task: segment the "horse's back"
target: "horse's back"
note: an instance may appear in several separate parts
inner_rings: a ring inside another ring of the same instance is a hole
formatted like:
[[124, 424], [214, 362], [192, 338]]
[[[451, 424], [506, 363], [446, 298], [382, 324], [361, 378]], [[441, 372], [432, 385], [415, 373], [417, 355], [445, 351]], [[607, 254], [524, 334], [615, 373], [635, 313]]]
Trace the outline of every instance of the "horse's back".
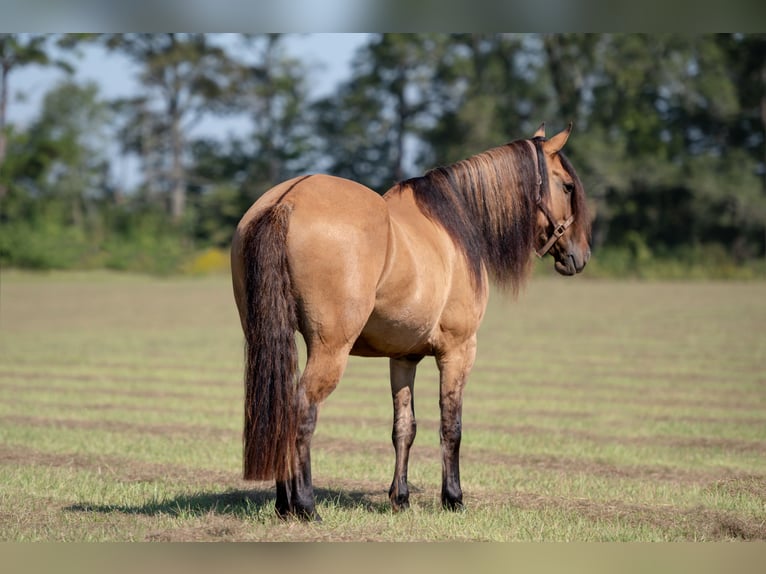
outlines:
[[339, 177], [321, 174], [299, 176], [282, 182], [268, 190], [248, 209], [239, 222], [235, 236], [240, 235], [259, 214], [278, 203], [286, 203], [300, 210], [317, 209], [316, 215], [320, 217], [327, 212], [343, 216], [345, 208], [372, 209], [379, 211], [384, 208], [384, 202], [379, 195], [364, 185]]

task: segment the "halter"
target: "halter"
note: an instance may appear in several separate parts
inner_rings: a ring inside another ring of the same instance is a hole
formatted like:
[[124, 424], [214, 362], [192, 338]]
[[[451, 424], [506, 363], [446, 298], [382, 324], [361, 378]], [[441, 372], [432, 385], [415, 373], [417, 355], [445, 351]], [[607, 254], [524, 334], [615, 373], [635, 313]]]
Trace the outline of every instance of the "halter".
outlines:
[[554, 245], [563, 235], [568, 228], [574, 221], [574, 214], [570, 215], [566, 220], [556, 222], [549, 209], [542, 201], [542, 171], [543, 169], [541, 156], [536, 145], [530, 140], [525, 140], [533, 147], [533, 152], [537, 159], [535, 163], [535, 168], [537, 179], [537, 190], [536, 205], [546, 217], [553, 228], [553, 232], [542, 247], [535, 250], [536, 255], [541, 258], [547, 254]]

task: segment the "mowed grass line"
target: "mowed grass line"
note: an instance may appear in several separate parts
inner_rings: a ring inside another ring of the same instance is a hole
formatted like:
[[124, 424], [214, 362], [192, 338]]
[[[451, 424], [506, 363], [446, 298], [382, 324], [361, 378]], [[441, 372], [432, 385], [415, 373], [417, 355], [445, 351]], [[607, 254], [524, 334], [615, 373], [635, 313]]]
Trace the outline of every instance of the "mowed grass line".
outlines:
[[44, 276], [10, 273], [0, 281], [0, 482], [0, 538], [8, 540], [683, 540], [766, 539], [766, 413], [764, 310], [760, 302], [763, 283], [645, 283], [552, 279], [535, 279], [516, 303], [494, 293], [480, 336], [478, 361], [465, 395], [462, 474], [468, 510], [455, 514], [439, 508], [438, 375], [431, 359], [422, 362], [415, 387], [419, 432], [411, 457], [412, 510], [398, 515], [388, 510], [387, 491], [394, 464], [390, 442], [391, 406], [386, 360], [351, 359], [342, 383], [322, 408], [312, 456], [322, 525], [283, 523], [273, 517], [273, 486], [240, 481], [242, 340], [227, 278], [159, 280], [108, 274], [55, 274]]

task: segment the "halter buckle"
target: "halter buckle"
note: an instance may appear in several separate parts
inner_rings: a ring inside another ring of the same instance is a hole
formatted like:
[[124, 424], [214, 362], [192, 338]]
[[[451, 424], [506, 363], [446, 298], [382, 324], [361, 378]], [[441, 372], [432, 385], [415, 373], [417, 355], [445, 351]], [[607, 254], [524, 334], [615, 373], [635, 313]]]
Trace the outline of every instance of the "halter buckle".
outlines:
[[[554, 230], [544, 246], [538, 250], [536, 250], [536, 255], [540, 258], [547, 254], [553, 246], [563, 235], [568, 227], [574, 222], [574, 216], [572, 215], [564, 221], [555, 226]], [[546, 216], [550, 217], [547, 213]]]

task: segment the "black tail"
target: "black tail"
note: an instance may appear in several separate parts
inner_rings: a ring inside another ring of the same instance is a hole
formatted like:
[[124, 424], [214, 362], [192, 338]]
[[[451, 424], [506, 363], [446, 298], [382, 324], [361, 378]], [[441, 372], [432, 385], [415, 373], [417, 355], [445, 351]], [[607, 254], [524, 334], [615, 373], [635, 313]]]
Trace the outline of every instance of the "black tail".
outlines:
[[252, 480], [287, 479], [291, 474], [291, 466], [296, 438], [296, 419], [295, 380], [298, 373], [298, 355], [295, 340], [297, 325], [296, 301], [293, 295], [288, 266], [286, 239], [292, 206], [286, 203], [279, 203], [267, 209], [249, 225], [243, 238], [242, 250], [247, 310], [245, 333], [245, 413], [243, 438], [244, 448], [244, 478]]

